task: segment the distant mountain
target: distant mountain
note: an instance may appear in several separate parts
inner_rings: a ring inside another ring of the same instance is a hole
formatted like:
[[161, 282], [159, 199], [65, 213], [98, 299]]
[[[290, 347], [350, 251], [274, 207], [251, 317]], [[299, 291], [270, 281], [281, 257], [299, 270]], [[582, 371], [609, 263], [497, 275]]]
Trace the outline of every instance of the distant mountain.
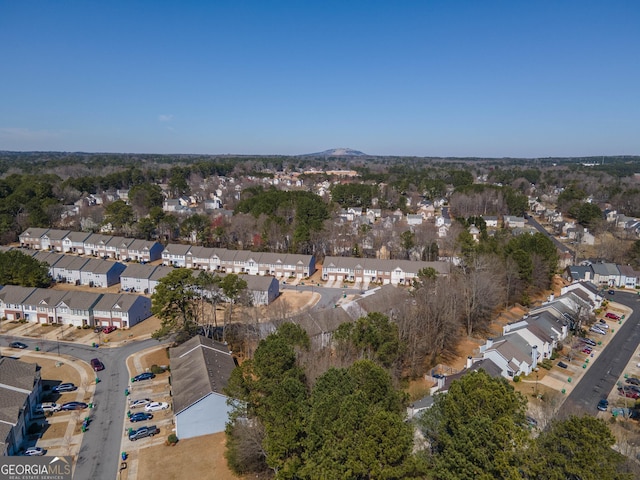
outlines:
[[337, 149], [332, 149], [321, 152], [303, 155], [301, 156], [326, 157], [355, 157], [370, 156], [360, 151], [347, 148], [335, 148]]

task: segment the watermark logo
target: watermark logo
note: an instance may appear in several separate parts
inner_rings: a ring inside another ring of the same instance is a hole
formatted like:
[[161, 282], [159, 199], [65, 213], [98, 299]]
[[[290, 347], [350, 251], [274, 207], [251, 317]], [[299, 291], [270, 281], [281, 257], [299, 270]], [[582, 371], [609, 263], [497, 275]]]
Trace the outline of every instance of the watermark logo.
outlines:
[[0, 480], [72, 480], [72, 470], [71, 457], [67, 456], [59, 457], [53, 457], [38, 456], [31, 457], [27, 456], [19, 457], [13, 456], [3, 457], [0, 457]]

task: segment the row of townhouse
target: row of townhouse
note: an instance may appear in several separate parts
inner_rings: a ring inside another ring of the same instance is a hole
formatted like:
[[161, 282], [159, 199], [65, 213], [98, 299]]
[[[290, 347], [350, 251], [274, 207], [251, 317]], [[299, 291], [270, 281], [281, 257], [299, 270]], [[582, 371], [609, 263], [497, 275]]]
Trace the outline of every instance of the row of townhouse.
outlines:
[[619, 265], [611, 263], [593, 263], [588, 265], [578, 265], [568, 266], [564, 272], [564, 278], [572, 282], [579, 281], [591, 282], [601, 287], [611, 287], [635, 289], [640, 283], [640, 271], [637, 271], [629, 265]]
[[165, 265], [231, 273], [246, 273], [252, 275], [269, 275], [281, 278], [295, 277], [304, 278], [311, 276], [316, 271], [314, 255], [284, 254], [215, 248], [178, 244], [170, 244], [165, 247], [156, 242], [98, 234], [39, 228], [29, 228], [19, 236], [21, 247], [38, 250], [89, 255], [120, 260], [133, 260], [145, 263], [161, 259]]
[[100, 293], [56, 290], [7, 285], [0, 288], [0, 316], [9, 320], [24, 320], [44, 324], [58, 324], [78, 326], [115, 326], [121, 328], [131, 327], [147, 318], [151, 315], [151, 302], [149, 298], [140, 295]]
[[0, 357], [0, 456], [10, 456], [19, 454], [23, 443], [28, 437], [28, 426], [33, 420], [35, 409], [40, 400], [42, 392], [42, 385], [40, 367], [34, 363], [28, 363], [9, 357]]
[[343, 257], [325, 257], [322, 269], [322, 279], [326, 281], [342, 281], [370, 283], [401, 285], [410, 285], [423, 268], [434, 268], [438, 274], [449, 274], [451, 265], [447, 262], [418, 262], [407, 260], [391, 260]]
[[71, 253], [123, 260], [133, 260], [143, 262], [149, 262], [160, 259], [163, 247], [160, 243], [151, 241], [83, 232], [75, 232], [64, 230], [37, 228], [29, 228], [19, 236], [20, 246], [37, 250]]
[[125, 270], [126, 266], [122, 263], [93, 258], [80, 257], [71, 255], [67, 255], [44, 251], [36, 251], [32, 256], [37, 260], [45, 263], [49, 265], [49, 272], [51, 276], [56, 282], [69, 283], [94, 287], [108, 287], [120, 283], [120, 274]]
[[562, 295], [532, 310], [519, 321], [505, 325], [501, 337], [494, 339], [490, 338], [480, 348], [481, 358], [476, 359], [468, 358], [467, 369], [480, 362], [485, 370], [496, 373], [506, 378], [512, 378], [517, 375], [529, 375], [537, 366], [540, 360], [550, 358], [558, 343], [564, 340], [575, 322], [586, 312], [591, 312], [601, 305], [602, 300], [597, 286], [586, 282], [576, 282], [562, 289]]
[[290, 254], [284, 254], [265, 252], [255, 252], [243, 250], [234, 250], [177, 244], [168, 244], [162, 252], [163, 264], [169, 266], [182, 267], [239, 274], [244, 273], [251, 275], [269, 275], [279, 278], [295, 277], [300, 279], [309, 277], [316, 271], [314, 255]]
[[[146, 294], [153, 294], [160, 280], [169, 274], [175, 268], [168, 266], [157, 266], [136, 264], [132, 264], [127, 266], [125, 270], [120, 276], [121, 288], [128, 292], [142, 292]], [[259, 276], [243, 275], [242, 278], [247, 284], [247, 290], [252, 299], [254, 305], [268, 305], [279, 296], [279, 283], [276, 278], [269, 276]], [[215, 273], [223, 278], [225, 273]], [[195, 276], [203, 271], [199, 270]]]

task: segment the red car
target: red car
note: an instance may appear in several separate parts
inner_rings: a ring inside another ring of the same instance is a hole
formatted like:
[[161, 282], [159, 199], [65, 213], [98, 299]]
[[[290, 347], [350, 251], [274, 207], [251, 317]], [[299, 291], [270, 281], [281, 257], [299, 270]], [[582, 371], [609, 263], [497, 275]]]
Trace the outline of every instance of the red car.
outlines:
[[606, 313], [605, 317], [614, 320], [620, 320], [621, 317], [611, 312], [607, 312], [609, 313]]
[[590, 354], [592, 353], [592, 349], [590, 347], [586, 347], [581, 350], [583, 354], [584, 353], [586, 354]]
[[624, 388], [618, 388], [618, 391], [619, 395], [627, 397], [627, 398], [638, 399], [640, 395], [639, 395], [637, 391], [626, 388], [622, 387]]
[[96, 372], [104, 370], [104, 365], [99, 359], [95, 358], [90, 361], [92, 367]]
[[108, 327], [104, 327], [104, 328], [102, 331], [103, 333], [108, 334], [118, 329], [117, 328], [116, 326], [106, 326]]

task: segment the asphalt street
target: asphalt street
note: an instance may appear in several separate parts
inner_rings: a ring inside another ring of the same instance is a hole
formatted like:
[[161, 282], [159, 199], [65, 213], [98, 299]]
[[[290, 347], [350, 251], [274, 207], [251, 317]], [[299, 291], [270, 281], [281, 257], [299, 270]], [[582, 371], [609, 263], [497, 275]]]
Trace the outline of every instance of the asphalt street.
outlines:
[[538, 230], [540, 232], [547, 236], [556, 246], [559, 250], [563, 252], [567, 252], [573, 254], [574, 252], [568, 247], [561, 242], [554, 236], [545, 229], [533, 216], [526, 214], [525, 216], [527, 223]]
[[[100, 381], [96, 387], [94, 398], [95, 407], [90, 413], [92, 420], [86, 433], [84, 434], [74, 474], [74, 479], [115, 479], [118, 474], [121, 439], [124, 434], [122, 425], [126, 406], [125, 390], [129, 383], [129, 375], [126, 365], [126, 358], [136, 352], [159, 344], [157, 340], [150, 339], [130, 343], [120, 347], [110, 348], [93, 348], [89, 346], [64, 342], [38, 340], [38, 344], [43, 352], [58, 353], [71, 356], [88, 362], [93, 358], [98, 358], [105, 364], [105, 369], [97, 374]], [[0, 338], [0, 347], [5, 347], [17, 338], [2, 334]]]
[[[580, 381], [566, 399], [558, 412], [558, 416], [562, 418], [574, 414], [590, 414], [595, 416], [598, 411], [596, 407], [599, 400], [607, 397], [618, 381], [635, 350], [640, 342], [640, 314], [633, 313], [624, 320], [619, 330], [604, 350], [598, 355], [593, 363], [587, 370]], [[611, 300], [636, 310], [640, 305], [637, 293], [624, 293], [617, 291]]]

